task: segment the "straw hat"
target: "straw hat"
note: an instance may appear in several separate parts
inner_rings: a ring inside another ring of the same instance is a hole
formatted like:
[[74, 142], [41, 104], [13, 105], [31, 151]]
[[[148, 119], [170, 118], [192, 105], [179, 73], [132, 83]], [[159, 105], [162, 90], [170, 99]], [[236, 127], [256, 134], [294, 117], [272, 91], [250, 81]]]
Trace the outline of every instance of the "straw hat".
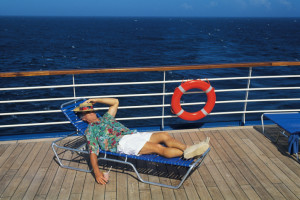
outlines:
[[93, 104], [89, 103], [85, 103], [85, 102], [81, 104], [72, 111], [77, 112], [81, 112], [94, 111]]

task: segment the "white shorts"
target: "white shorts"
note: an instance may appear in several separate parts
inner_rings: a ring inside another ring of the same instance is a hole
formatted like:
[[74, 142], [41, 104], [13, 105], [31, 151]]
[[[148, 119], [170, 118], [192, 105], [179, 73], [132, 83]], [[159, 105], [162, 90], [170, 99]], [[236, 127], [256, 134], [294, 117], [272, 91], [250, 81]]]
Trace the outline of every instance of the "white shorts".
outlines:
[[122, 153], [130, 155], [140, 155], [138, 154], [145, 144], [145, 143], [149, 141], [152, 134], [151, 132], [139, 132], [132, 134], [123, 136], [119, 142], [117, 149], [119, 153]]

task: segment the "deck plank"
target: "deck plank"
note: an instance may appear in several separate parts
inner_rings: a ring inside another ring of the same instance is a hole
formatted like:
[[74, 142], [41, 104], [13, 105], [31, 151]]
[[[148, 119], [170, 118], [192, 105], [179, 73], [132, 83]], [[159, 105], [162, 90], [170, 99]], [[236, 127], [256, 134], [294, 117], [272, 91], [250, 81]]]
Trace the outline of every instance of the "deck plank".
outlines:
[[[73, 185], [71, 192], [71, 197], [73, 193], [74, 194], [76, 194], [75, 196], [81, 195], [79, 196], [81, 196], [83, 190], [84, 182], [86, 178], [87, 173], [82, 172], [78, 171], [76, 171], [76, 174]], [[79, 163], [78, 165], [78, 169], [79, 168], [87, 170], [88, 169], [88, 165], [85, 163]]]
[[[37, 191], [35, 199], [45, 199], [52, 184], [52, 182], [59, 167], [59, 166], [55, 159], [54, 158], [54, 154], [52, 150], [53, 149], [49, 149], [44, 160], [43, 161], [40, 167], [41, 168], [46, 168], [47, 170], [45, 175]], [[57, 153], [59, 154], [60, 156], [63, 151], [64, 150], [58, 149]], [[47, 164], [49, 165], [46, 165]]]
[[87, 173], [82, 193], [82, 197], [81, 198], [85, 200], [88, 200], [93, 199], [94, 187], [95, 187], [94, 184], [95, 186], [95, 181], [94, 177], [92, 173]]
[[[84, 199], [169, 199], [252, 199], [300, 199], [300, 165], [290, 156], [286, 152], [286, 144], [275, 145], [270, 139], [259, 132], [259, 128], [247, 127], [199, 129], [172, 131], [170, 134], [180, 141], [189, 145], [204, 140], [207, 135], [211, 138], [211, 150], [201, 166], [193, 172], [179, 189], [169, 189], [142, 183], [138, 181], [135, 172], [120, 164], [114, 164], [110, 176], [110, 182], [105, 186], [96, 183], [93, 174], [60, 168], [54, 158], [54, 154], [50, 146], [50, 141], [29, 141], [5, 143], [0, 143], [0, 191], [1, 199], [69, 199], [73, 200]], [[184, 169], [171, 166], [144, 162], [134, 161], [142, 176], [147, 180], [175, 185], [179, 184], [178, 175], [185, 173]], [[64, 164], [85, 169], [89, 168], [85, 157], [60, 149], [58, 153]], [[111, 164], [103, 161], [100, 165], [101, 170], [107, 170]], [[276, 127], [272, 127], [271, 131], [278, 131]]]
[[246, 179], [249, 183], [254, 188], [255, 192], [259, 195], [261, 199], [270, 199], [272, 198], [268, 191], [265, 190], [265, 189], [252, 171], [248, 168], [247, 163], [243, 162], [243, 159], [247, 157], [245, 153], [243, 151], [229, 134], [229, 130], [225, 130], [222, 135], [226, 142], [223, 143], [223, 146], [225, 146], [226, 151], [232, 159], [235, 164]]
[[[203, 162], [199, 169], [196, 170], [191, 176], [192, 179], [196, 189], [201, 200], [202, 199], [211, 199], [211, 196], [208, 189], [207, 188], [203, 179], [203, 174], [201, 177], [201, 172], [200, 172], [203, 168], [202, 169]], [[200, 132], [193, 131], [191, 132], [188, 133], [188, 134], [191, 140], [194, 144], [199, 143], [200, 141], [197, 135]], [[211, 178], [210, 174], [209, 175]], [[213, 182], [214, 184], [214, 181]], [[215, 187], [215, 184], [214, 185]]]
[[[259, 157], [260, 155], [257, 155], [254, 150], [255, 150], [259, 149], [256, 147], [253, 149], [246, 144], [249, 143], [250, 140], [249, 139], [245, 137], [245, 135], [243, 131], [236, 132], [236, 133], [239, 137], [240, 145], [245, 152], [247, 152], [248, 157], [252, 160], [252, 161], [271, 182], [272, 183], [281, 183], [280, 179], [270, 170], [267, 163], [263, 162], [263, 160]], [[263, 153], [261, 156], [265, 156]], [[234, 137], [237, 138], [239, 138], [238, 137]]]
[[[219, 153], [224, 151], [224, 149], [218, 144], [216, 140], [215, 133], [211, 132], [210, 131], [210, 135], [208, 132], [207, 136], [210, 136], [210, 142], [214, 150], [216, 150], [212, 152], [216, 154], [210, 156], [214, 157], [214, 161], [217, 168], [221, 174], [224, 180], [226, 180], [227, 185], [229, 186], [234, 195], [235, 195], [236, 199], [248, 199], [248, 198], [240, 186], [240, 185], [236, 180], [230, 171], [230, 170], [222, 160], [221, 158], [223, 154], [219, 155], [221, 156], [218, 155]], [[229, 163], [231, 161], [227, 160], [229, 161], [225, 163]]]
[[13, 150], [8, 159], [6, 159], [4, 163], [2, 165], [0, 169], [0, 179], [4, 176], [8, 169], [10, 169], [13, 164], [17, 159], [24, 148], [25, 148], [26, 144], [18, 144], [16, 148]]
[[127, 181], [128, 179], [126, 171], [125, 171], [120, 167], [125, 166], [120, 164], [118, 166], [120, 169], [117, 170], [117, 186], [115, 187], [119, 188], [116, 190], [117, 194], [117, 199], [120, 200], [127, 200], [128, 198], [128, 183]]
[[27, 158], [23, 163], [22, 166], [15, 175], [8, 185], [5, 190], [2, 194], [1, 197], [11, 197], [14, 193], [23, 179], [27, 172], [29, 170], [32, 163], [35, 159], [38, 153], [43, 145], [43, 143], [35, 143], [34, 147], [33, 148], [29, 154]]
[[[163, 199], [175, 199], [175, 197], [174, 190], [172, 189], [167, 188], [163, 187], [160, 189], [162, 189]], [[172, 185], [172, 183], [169, 178], [165, 177], [159, 177], [160, 183], [170, 185]], [[158, 171], [162, 171], [168, 173], [172, 173], [172, 172], [167, 170], [169, 169], [165, 166], [167, 165], [159, 165], [157, 169]]]
[[34, 145], [34, 143], [28, 143], [25, 147], [20, 154], [18, 158], [10, 168], [12, 170], [18, 170], [23, 164], [23, 163], [27, 158], [27, 157], [31, 151]]
[[[158, 171], [155, 165], [155, 164], [147, 162], [146, 164], [147, 168], [151, 174], [151, 175], [148, 176], [148, 180], [152, 182], [159, 183], [160, 183], [158, 175]], [[151, 195], [152, 199], [161, 200], [163, 199], [163, 195], [161, 187], [154, 185], [150, 185], [150, 187]], [[152, 174], [153, 172], [153, 176]]]
[[[236, 198], [225, 179], [224, 179], [222, 175], [223, 171], [219, 171], [217, 165], [221, 164], [219, 163], [221, 162], [219, 157], [216, 157], [217, 160], [215, 162], [214, 159], [216, 158], [212, 157], [217, 155], [215, 148], [211, 148], [211, 150], [205, 161], [207, 162], [206, 165], [216, 184], [222, 195], [225, 199], [236, 199]], [[211, 133], [206, 131], [201, 135], [197, 135], [199, 136], [199, 140], [202, 141]]]
[[247, 185], [248, 183], [248, 182], [244, 176], [242, 174], [230, 156], [230, 155], [227, 154], [226, 150], [226, 146], [222, 145], [226, 142], [222, 136], [222, 132], [220, 131], [213, 131], [212, 134], [208, 135], [212, 138], [216, 137], [214, 138], [216, 139], [212, 140], [213, 144], [211, 144], [217, 146], [217, 148], [213, 147], [216, 149], [217, 153], [222, 161], [226, 166], [228, 170], [229, 170], [231, 174], [238, 183], [240, 185]]
[[93, 199], [102, 200], [106, 199], [105, 198], [105, 186], [101, 185], [102, 184], [95, 183], [94, 186]]
[[[127, 187], [128, 193], [128, 199], [133, 199], [138, 200], [140, 199], [139, 188], [139, 182], [137, 178], [136, 177], [136, 173], [132, 171], [128, 171], [127, 173], [128, 173], [127, 179], [127, 183], [128, 189]], [[133, 161], [133, 162], [135, 165], [136, 167], [136, 161]]]
[[1, 168], [4, 162], [5, 164], [5, 162], [10, 156], [13, 152], [13, 150], [19, 145], [16, 143], [12, 143], [14, 144], [10, 144], [5, 150], [0, 157], [0, 166]]
[[[38, 187], [42, 181], [46, 173], [47, 169], [48, 168], [40, 168], [37, 172], [32, 182], [28, 188], [23, 198], [24, 199], [34, 199], [39, 187]], [[17, 196], [21, 197], [24, 195], [20, 194]]]
[[[112, 169], [110, 172], [109, 177], [109, 183], [105, 185], [105, 199], [116, 199], [117, 197], [117, 174], [116, 170]], [[108, 170], [108, 168], [104, 169], [106, 170], [102, 170], [104, 171]], [[111, 164], [110, 162], [109, 164]]]
[[[19, 185], [14, 194], [12, 197], [12, 199], [22, 199], [22, 198], [26, 193], [27, 192], [30, 185], [37, 172], [40, 165], [45, 157], [45, 156], [47, 152], [50, 147], [50, 143], [41, 143], [43, 144], [36, 157], [32, 163], [28, 171]], [[41, 175], [41, 174], [43, 171], [38, 174]], [[37, 179], [40, 180], [40, 178]], [[33, 191], [33, 189], [30, 190]]]
[[[68, 169], [59, 167], [58, 170], [57, 170], [48, 193], [46, 199], [57, 199], [63, 182], [65, 178], [66, 172], [67, 174], [67, 170]], [[72, 156], [72, 153], [69, 151], [65, 151], [62, 158], [64, 160], [68, 160], [63, 164], [68, 165], [69, 163], [69, 161]]]
[[[195, 187], [192, 179], [186, 179], [186, 180], [183, 184], [185, 190], [187, 195], [188, 199], [199, 199], [199, 196]], [[189, 135], [185, 132], [183, 132], [176, 138], [187, 145], [193, 145], [193, 141], [190, 139]], [[182, 174], [185, 173], [186, 170], [182, 169]]]
[[[62, 186], [59, 193], [58, 199], [64, 200], [65, 199], [69, 199], [73, 185], [76, 174], [76, 171], [74, 170], [67, 170], [67, 172], [64, 180], [62, 184]], [[78, 163], [74, 162], [70, 162], [69, 166], [72, 167], [78, 167]], [[74, 153], [72, 155], [72, 160], [76, 160], [77, 155], [78, 154]]]
[[250, 200], [259, 200], [261, 199], [255, 191], [251, 185], [241, 185], [241, 187], [246, 194]]
[[27, 157], [33, 146], [33, 143], [28, 143], [23, 150], [19, 155], [18, 157], [12, 165], [9, 165], [10, 168], [4, 167], [6, 164], [0, 168], [1, 173], [3, 173], [2, 179], [0, 179], [0, 195], [2, 194], [10, 182], [13, 178], [24, 161], [26, 157]]
[[8, 148], [9, 144], [0, 144], [0, 156], [2, 156], [2, 155], [6, 150]]
[[[249, 129], [249, 138], [251, 138], [255, 137], [256, 138], [252, 140], [254, 140], [261, 145], [266, 147], [267, 149], [273, 153], [275, 158], [279, 158], [285, 165], [299, 177], [300, 177], [300, 166], [295, 160], [291, 159], [290, 158], [289, 154], [287, 154], [287, 148], [285, 149], [280, 149], [276, 142], [275, 144], [259, 132], [254, 129]], [[263, 143], [263, 145], [261, 141], [265, 141]], [[280, 131], [276, 129], [274, 129], [277, 131]]]
[[218, 187], [214, 186], [212, 187], [208, 187], [208, 191], [209, 191], [212, 198], [212, 199], [216, 199], [220, 200], [224, 199], [224, 198]]
[[[291, 191], [300, 198], [300, 187], [298, 187], [295, 183], [291, 181], [291, 179], [282, 172], [274, 163], [257, 148], [249, 139], [244, 139], [243, 141], [253, 150], [268, 167], [271, 173], [276, 174], [276, 175], [282, 183], [284, 183], [287, 187], [291, 189]], [[284, 171], [284, 168], [283, 169]]]
[[[277, 199], [281, 199], [285, 198], [283, 196], [276, 188], [272, 183], [280, 183], [279, 179], [273, 174], [272, 174], [268, 168], [255, 154], [244, 142], [242, 138], [244, 138], [244, 134], [241, 134], [241, 132], [237, 132], [235, 129], [233, 132], [228, 132], [231, 136], [245, 153], [248, 157], [243, 158], [243, 161], [246, 165], [252, 172], [265, 188], [273, 198]], [[243, 137], [241, 138], [236, 136], [239, 136], [240, 133]]]

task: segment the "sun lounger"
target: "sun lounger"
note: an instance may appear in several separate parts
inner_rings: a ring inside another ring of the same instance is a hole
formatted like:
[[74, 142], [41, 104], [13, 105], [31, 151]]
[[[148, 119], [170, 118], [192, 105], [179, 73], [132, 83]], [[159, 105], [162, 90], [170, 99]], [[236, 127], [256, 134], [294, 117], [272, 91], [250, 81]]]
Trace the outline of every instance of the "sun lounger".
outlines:
[[[263, 118], [265, 117], [270, 120], [277, 125], [283, 130], [279, 132], [275, 142], [277, 142], [279, 137], [280, 133], [286, 137], [288, 137], [288, 150], [291, 155], [296, 154], [297, 159], [299, 162], [299, 155], [298, 157], [299, 147], [300, 126], [300, 113], [296, 112], [292, 112], [294, 113], [266, 113], [261, 116], [262, 128], [264, 134], [264, 123]], [[287, 132], [291, 135], [287, 135], [286, 133]]]
[[[125, 164], [131, 166], [136, 174], [138, 178], [141, 182], [161, 186], [176, 189], [180, 187], [186, 179], [196, 168], [202, 164], [207, 154], [209, 153], [210, 149], [208, 149], [202, 156], [196, 159], [189, 159], [187, 160], [180, 157], [172, 158], [167, 158], [159, 156], [155, 154], [147, 155], [142, 155], [138, 156], [114, 153], [107, 151], [100, 150], [100, 154], [99, 155], [98, 160], [103, 160], [108, 161]], [[128, 159], [134, 159], [149, 162], [161, 163], [166, 164], [184, 167], [186, 167], [187, 171], [183, 176], [179, 184], [175, 186], [143, 180], [140, 175], [134, 164], [128, 161]], [[90, 154], [83, 148], [87, 145], [83, 145], [77, 148], [71, 148], [63, 146], [59, 146], [57, 143], [62, 140], [68, 137], [76, 135], [80, 136], [84, 135], [84, 132], [87, 127], [87, 124], [79, 119], [77, 115], [72, 110], [81, 103], [85, 101], [85, 99], [78, 99], [62, 104], [61, 109], [65, 115], [76, 128], [78, 130], [73, 133], [65, 137], [61, 138], [57, 140], [52, 143], [52, 148], [54, 152], [58, 162], [60, 166], [66, 168], [86, 172], [90, 172], [93, 170], [87, 170], [73, 167], [62, 164], [62, 162], [57, 153], [56, 148], [60, 148], [62, 149], [80, 153], [85, 154]], [[112, 155], [118, 159], [107, 158], [109, 157], [106, 155]]]

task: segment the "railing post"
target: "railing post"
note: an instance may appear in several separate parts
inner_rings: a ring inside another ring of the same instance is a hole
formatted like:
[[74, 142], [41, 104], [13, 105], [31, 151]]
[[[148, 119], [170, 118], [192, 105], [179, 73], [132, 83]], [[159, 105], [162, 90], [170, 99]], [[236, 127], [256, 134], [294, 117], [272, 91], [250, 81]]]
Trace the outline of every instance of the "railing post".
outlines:
[[247, 108], [247, 103], [249, 94], [249, 90], [251, 81], [252, 71], [252, 67], [249, 67], [249, 73], [248, 77], [247, 88], [245, 96], [244, 109], [244, 111], [242, 119], [242, 125], [244, 126], [246, 122], [245, 121], [246, 112]]
[[166, 71], [163, 71], [163, 91], [162, 106], [162, 118], [161, 129], [164, 130], [164, 112], [165, 98], [165, 83], [166, 79], [165, 81], [166, 75]]
[[74, 74], [72, 75], [73, 79], [73, 89], [74, 99], [76, 99], [76, 91], [75, 82], [75, 78]]

